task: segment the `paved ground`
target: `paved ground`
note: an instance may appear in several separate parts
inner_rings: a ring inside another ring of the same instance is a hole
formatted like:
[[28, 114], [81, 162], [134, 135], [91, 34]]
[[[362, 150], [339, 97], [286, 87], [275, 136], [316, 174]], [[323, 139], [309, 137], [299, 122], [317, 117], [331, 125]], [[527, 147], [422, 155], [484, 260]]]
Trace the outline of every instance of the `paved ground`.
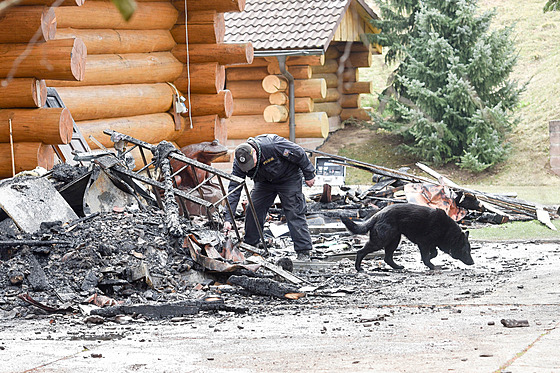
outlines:
[[[335, 276], [340, 275], [336, 283], [340, 290], [331, 297], [308, 296], [297, 301], [273, 301], [257, 296], [245, 298], [251, 312], [243, 315], [224, 312], [203, 314], [174, 320], [143, 322], [131, 319], [97, 325], [86, 324], [82, 316], [43, 316], [28, 320], [17, 319], [0, 321], [0, 372], [88, 372], [92, 371], [139, 372], [387, 372], [560, 372], [560, 244], [531, 242], [500, 244], [486, 242], [473, 245], [480, 247], [473, 252], [476, 264], [468, 267], [441, 254], [433, 261], [443, 269], [430, 272], [423, 268], [416, 248], [404, 245], [398, 260], [408, 268], [402, 271], [387, 270], [384, 264], [376, 260], [367, 261], [365, 274], [353, 274], [350, 261], [344, 261], [328, 269]], [[527, 320], [529, 327], [507, 328], [500, 323], [502, 319]]]

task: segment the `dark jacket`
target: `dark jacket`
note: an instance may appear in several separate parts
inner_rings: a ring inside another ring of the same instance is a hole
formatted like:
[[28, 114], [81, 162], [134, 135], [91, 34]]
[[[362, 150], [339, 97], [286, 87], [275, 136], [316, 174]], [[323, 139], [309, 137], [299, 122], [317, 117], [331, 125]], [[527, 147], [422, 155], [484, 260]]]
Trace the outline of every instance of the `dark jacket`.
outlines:
[[[257, 166], [247, 173], [241, 170], [238, 165], [235, 159], [233, 163], [232, 175], [243, 178], [248, 176], [256, 182], [262, 182], [278, 184], [286, 182], [294, 182], [294, 178], [303, 175], [306, 181], [315, 178], [315, 169], [302, 147], [284, 138], [274, 134], [267, 134], [248, 139], [247, 143], [251, 145], [257, 152]], [[229, 201], [233, 211], [236, 209], [241, 193], [241, 188], [229, 196]], [[240, 185], [230, 181], [228, 192]], [[226, 211], [226, 220], [233, 221], [229, 215], [229, 211]]]

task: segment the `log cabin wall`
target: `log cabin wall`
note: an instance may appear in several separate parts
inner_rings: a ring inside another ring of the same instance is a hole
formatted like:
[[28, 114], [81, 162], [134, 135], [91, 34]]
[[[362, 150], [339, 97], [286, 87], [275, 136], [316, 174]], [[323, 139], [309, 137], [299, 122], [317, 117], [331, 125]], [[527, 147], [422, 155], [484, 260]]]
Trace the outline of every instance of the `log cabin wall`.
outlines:
[[[217, 139], [224, 144], [228, 137], [224, 120], [233, 113], [232, 93], [225, 89], [225, 65], [251, 63], [254, 56], [251, 43], [223, 44], [225, 29], [222, 13], [243, 10], [245, 0], [214, 0], [208, 1], [188, 0], [186, 18], [184, 8], [185, 2], [164, 0], [140, 1], [132, 18], [126, 23], [110, 1], [86, 0], [66, 0], [57, 9], [48, 7], [55, 0], [23, 0], [22, 5], [12, 7], [0, 14], [0, 75], [3, 83], [0, 88], [0, 178], [12, 176], [11, 153], [15, 153], [16, 172], [41, 166], [50, 169], [54, 163], [54, 153], [50, 145], [67, 143], [71, 139], [73, 118], [91, 147], [98, 148], [90, 135], [107, 148], [112, 146], [109, 136], [103, 134], [103, 129], [113, 129], [151, 143], [168, 140], [180, 146]], [[190, 116], [175, 121], [172, 111], [174, 88], [171, 83], [187, 98], [185, 104], [190, 107]], [[47, 86], [56, 88], [67, 109], [43, 109]], [[27, 57], [14, 68], [14, 63], [37, 29], [41, 29], [40, 37]], [[9, 143], [9, 118], [12, 124], [14, 146]], [[187, 71], [187, 30], [189, 37], [189, 67]]]
[[[374, 15], [371, 10], [366, 11], [358, 1], [351, 1], [345, 11], [340, 14], [340, 22], [333, 25], [330, 42], [326, 41], [325, 52], [322, 56], [288, 57], [286, 63], [287, 69], [295, 78], [295, 102], [296, 142], [305, 147], [316, 148], [323, 143], [329, 132], [342, 128], [345, 120], [352, 118], [360, 120], [370, 120], [367, 110], [361, 107], [360, 94], [371, 93], [371, 83], [359, 81], [358, 68], [371, 66], [372, 54], [380, 54], [380, 49], [376, 47], [365, 47], [362, 39], [365, 32], [376, 32], [367, 22]], [[227, 67], [226, 72], [226, 87], [231, 90], [234, 98], [234, 113], [227, 121], [228, 131], [228, 145], [231, 149], [248, 137], [273, 132], [285, 137], [289, 137], [288, 82], [282, 75], [276, 57], [255, 58], [252, 65], [243, 68]], [[267, 48], [291, 50], [296, 45], [302, 45], [295, 41], [279, 41], [287, 38], [281, 35], [276, 42], [273, 31], [279, 26], [270, 25], [268, 28], [260, 17], [282, 17], [282, 13], [276, 10], [269, 10], [263, 0], [247, 0], [252, 7], [245, 16], [238, 18], [235, 13], [228, 18], [228, 27], [232, 28], [229, 32], [228, 40], [239, 40], [241, 34], [249, 40], [253, 38], [261, 44], [265, 53]], [[302, 17], [301, 25], [295, 21], [293, 28], [302, 27], [315, 30], [315, 24], [310, 24], [312, 17]], [[241, 23], [241, 18], [246, 23], [257, 22], [260, 26], [254, 29], [255, 34], [247, 34], [245, 24]], [[302, 38], [311, 36], [302, 31]], [[290, 18], [291, 14], [286, 8], [286, 17]]]

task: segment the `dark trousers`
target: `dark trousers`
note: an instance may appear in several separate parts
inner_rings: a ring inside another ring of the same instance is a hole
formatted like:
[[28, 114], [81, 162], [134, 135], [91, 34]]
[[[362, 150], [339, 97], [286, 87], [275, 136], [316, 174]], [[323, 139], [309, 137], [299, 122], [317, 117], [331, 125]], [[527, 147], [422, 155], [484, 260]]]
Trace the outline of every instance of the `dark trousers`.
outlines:
[[[302, 180], [300, 176], [296, 175], [297, 177], [290, 178], [281, 183], [255, 182], [253, 190], [251, 192], [251, 198], [254, 205], [259, 225], [262, 229], [268, 211], [274, 202], [277, 195], [279, 196], [294, 246], [295, 252], [312, 250], [312, 245], [311, 238], [305, 215], [306, 211], [306, 204], [302, 189]], [[245, 242], [251, 245], [256, 245], [260, 240], [251, 209], [247, 205], [245, 223]]]

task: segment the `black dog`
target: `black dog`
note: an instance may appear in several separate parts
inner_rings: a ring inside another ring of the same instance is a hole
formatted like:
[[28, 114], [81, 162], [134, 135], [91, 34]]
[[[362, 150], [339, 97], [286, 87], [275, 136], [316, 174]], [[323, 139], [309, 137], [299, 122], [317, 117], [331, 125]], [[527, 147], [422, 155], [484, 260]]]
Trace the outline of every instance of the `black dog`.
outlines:
[[347, 218], [341, 218], [347, 229], [356, 234], [366, 234], [369, 230], [369, 239], [363, 248], [358, 251], [355, 264], [356, 270], [361, 271], [361, 262], [367, 254], [383, 248], [385, 252], [384, 261], [395, 269], [403, 269], [404, 267], [395, 263], [393, 259], [393, 254], [399, 245], [402, 233], [419, 247], [423, 263], [433, 270], [435, 266], [429, 261], [437, 255], [437, 248], [468, 265], [475, 264], [470, 253], [471, 249], [468, 240], [468, 232], [464, 233], [455, 221], [450, 218], [443, 210], [412, 204], [394, 204], [383, 209], [360, 225]]

